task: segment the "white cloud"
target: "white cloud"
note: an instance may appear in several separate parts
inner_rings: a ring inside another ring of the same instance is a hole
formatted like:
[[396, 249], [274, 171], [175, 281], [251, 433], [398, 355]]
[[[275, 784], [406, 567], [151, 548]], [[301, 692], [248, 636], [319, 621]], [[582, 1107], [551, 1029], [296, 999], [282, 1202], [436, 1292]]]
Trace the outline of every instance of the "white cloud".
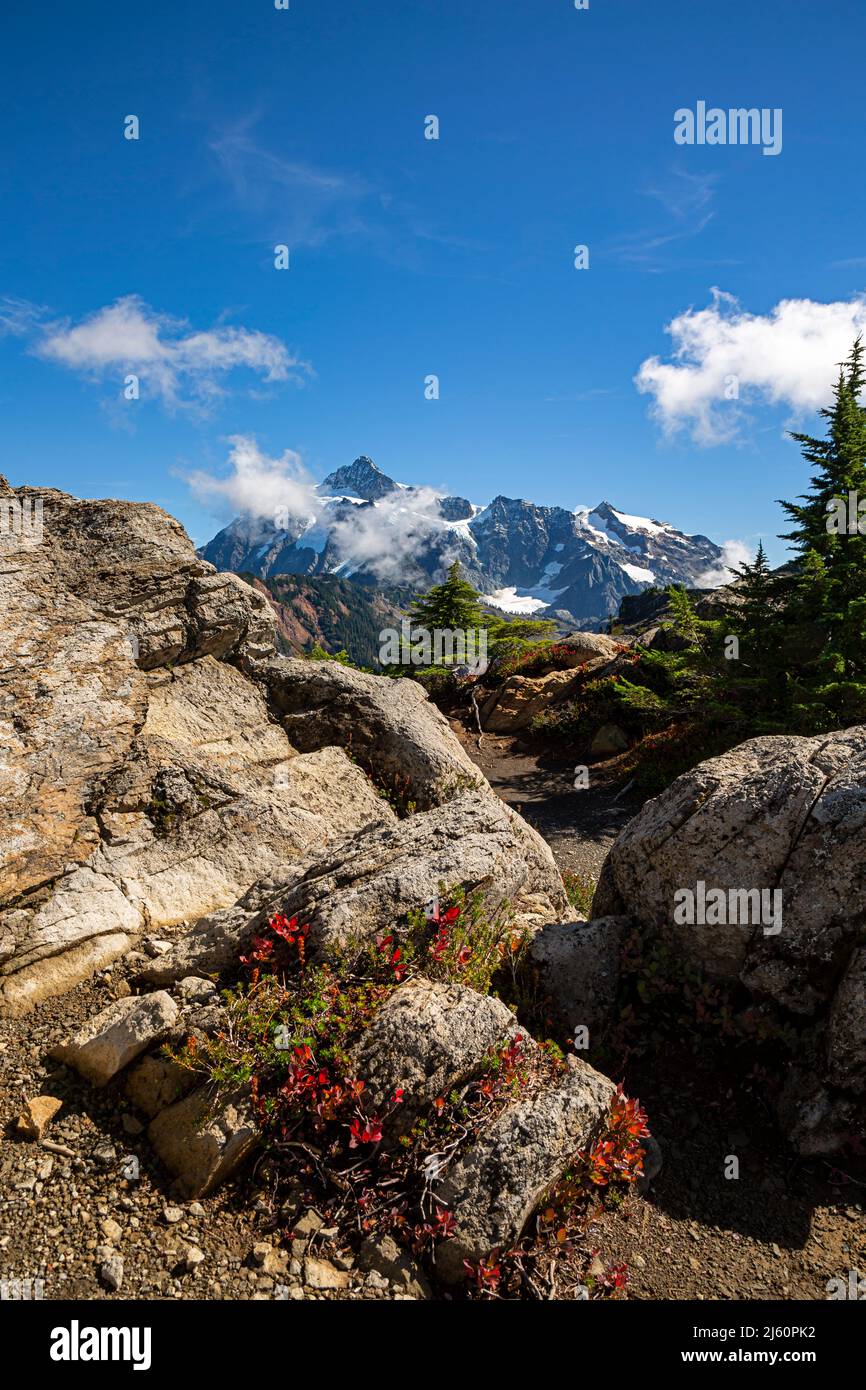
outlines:
[[304, 467], [300, 455], [287, 449], [278, 457], [272, 458], [262, 452], [253, 438], [235, 435], [229, 439], [231, 473], [223, 479], [198, 469], [187, 476], [186, 480], [194, 495], [205, 504], [217, 503], [221, 511], [227, 508], [233, 515], [241, 514], [259, 519], [267, 517], [272, 523], [281, 512], [298, 521], [317, 516], [322, 501], [315, 491], [315, 483]]
[[695, 588], [716, 588], [728, 583], [734, 576], [734, 570], [745, 563], [749, 563], [754, 559], [755, 548], [740, 540], [732, 539], [722, 543], [722, 555], [716, 564], [699, 575], [695, 582]]
[[[838, 364], [847, 357], [856, 336], [866, 332], [866, 296], [860, 294], [847, 301], [821, 303], [806, 299], [780, 301], [767, 315], [748, 314], [734, 297], [714, 288], [710, 305], [700, 311], [691, 308], [674, 318], [666, 329], [673, 341], [672, 361], [664, 362], [656, 355], [643, 362], [634, 380], [639, 391], [653, 397], [653, 413], [668, 434], [686, 428], [700, 445], [714, 445], [733, 440], [742, 428], [744, 407], [759, 402], [789, 407], [793, 412], [814, 411], [827, 403]], [[736, 388], [740, 398], [730, 398]]]
[[36, 355], [97, 379], [134, 373], [141, 378], [142, 395], [149, 390], [169, 405], [202, 404], [223, 393], [219, 380], [235, 369], [244, 368], [256, 373], [267, 383], [284, 381], [310, 371], [308, 366], [291, 355], [283, 343], [273, 335], [231, 326], [201, 331], [190, 331], [188, 324], [155, 311], [133, 294], [97, 311], [75, 324], [68, 322], [46, 325], [34, 349]]
[[373, 570], [381, 582], [406, 582], [421, 549], [434, 537], [441, 539], [446, 530], [438, 506], [440, 494], [429, 488], [418, 488], [408, 494], [402, 491], [386, 495], [372, 507], [355, 508], [333, 526], [333, 538], [346, 573], [364, 566]]

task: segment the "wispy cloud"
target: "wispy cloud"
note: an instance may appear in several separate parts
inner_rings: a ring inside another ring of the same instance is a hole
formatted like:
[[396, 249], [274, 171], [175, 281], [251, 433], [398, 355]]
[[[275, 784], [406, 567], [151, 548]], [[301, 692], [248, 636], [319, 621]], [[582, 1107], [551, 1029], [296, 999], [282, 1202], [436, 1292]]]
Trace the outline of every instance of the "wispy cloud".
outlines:
[[666, 177], [645, 186], [642, 190], [645, 196], [656, 199], [672, 217], [680, 221], [693, 219], [703, 213], [711, 205], [718, 180], [718, 173], [694, 173], [680, 167], [673, 167]]
[[[665, 176], [643, 186], [639, 191], [646, 197], [652, 199], [662, 207], [667, 217], [666, 225], [650, 225], [632, 233], [627, 233], [603, 249], [605, 254], [637, 268], [652, 272], [664, 271], [671, 264], [662, 254], [668, 247], [697, 239], [717, 216], [712, 205], [718, 178], [717, 174], [696, 174], [675, 166]], [[675, 264], [681, 269], [683, 264], [680, 256]]]
[[816, 410], [826, 403], [836, 365], [846, 358], [857, 335], [866, 332], [866, 296], [858, 295], [849, 300], [823, 303], [807, 299], [783, 300], [763, 316], [746, 312], [733, 295], [713, 288], [711, 304], [700, 310], [690, 308], [673, 319], [665, 328], [674, 343], [670, 362], [654, 355], [643, 362], [634, 380], [639, 391], [653, 397], [652, 412], [668, 435], [685, 428], [701, 446], [732, 442], [741, 432], [749, 404], [785, 404], [795, 412]]
[[235, 203], [244, 213], [254, 215], [259, 222], [267, 220], [268, 234], [294, 247], [317, 246], [337, 235], [371, 234], [371, 215], [381, 200], [376, 189], [357, 173], [324, 168], [285, 156], [268, 147], [255, 130], [262, 117], [257, 111], [219, 131], [209, 139], [209, 147], [218, 171], [231, 190]]
[[[434, 215], [420, 210], [408, 191], [416, 172], [390, 165], [388, 182], [374, 174], [366, 176], [350, 168], [331, 166], [282, 152], [263, 110], [257, 109], [207, 135], [207, 145], [220, 185], [231, 194], [227, 222], [238, 234], [273, 244], [281, 241], [293, 249], [318, 248], [334, 242], [349, 242], [407, 269], [440, 275], [453, 273], [451, 260], [471, 256], [473, 265], [492, 248], [484, 241], [467, 235], [463, 227], [451, 229], [442, 219], [440, 206]], [[429, 257], [430, 247], [453, 253], [444, 269], [440, 257]]]
[[46, 311], [20, 301], [6, 301], [0, 308], [0, 327], [28, 338], [34, 355], [100, 382], [114, 377], [119, 386], [127, 373], [139, 376], [143, 397], [148, 393], [170, 408], [193, 406], [200, 409], [225, 394], [224, 380], [237, 369], [252, 372], [267, 384], [304, 379], [312, 371], [275, 336], [241, 327], [220, 326], [197, 331], [186, 321], [155, 311], [136, 295], [128, 295], [78, 320], [46, 321]]
[[0, 297], [0, 337], [9, 336], [26, 337], [36, 332], [47, 312], [46, 308], [12, 296]]

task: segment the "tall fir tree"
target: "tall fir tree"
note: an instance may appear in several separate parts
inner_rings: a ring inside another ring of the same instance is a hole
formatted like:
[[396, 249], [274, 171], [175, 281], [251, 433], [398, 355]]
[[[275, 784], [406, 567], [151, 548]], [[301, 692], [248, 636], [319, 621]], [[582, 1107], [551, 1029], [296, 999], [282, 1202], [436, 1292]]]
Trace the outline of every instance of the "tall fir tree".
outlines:
[[781, 538], [789, 540], [800, 553], [800, 562], [788, 588], [787, 618], [790, 623], [820, 625], [825, 639], [818, 666], [824, 681], [861, 681], [866, 675], [866, 536], [859, 531], [858, 500], [866, 504], [866, 411], [859, 401], [866, 381], [863, 343], [859, 337], [838, 376], [832, 405], [820, 412], [829, 425], [826, 440], [800, 433], [793, 435], [813, 469], [810, 491], [793, 503], [781, 503], [795, 527]]

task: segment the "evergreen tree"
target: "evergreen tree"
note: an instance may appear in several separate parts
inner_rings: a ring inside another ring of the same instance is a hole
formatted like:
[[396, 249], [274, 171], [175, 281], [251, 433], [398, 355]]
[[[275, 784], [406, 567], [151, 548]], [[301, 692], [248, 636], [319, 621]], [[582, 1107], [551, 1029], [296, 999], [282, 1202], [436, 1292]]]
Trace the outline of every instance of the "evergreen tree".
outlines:
[[417, 625], [430, 631], [471, 630], [484, 628], [485, 622], [479, 602], [479, 594], [470, 583], [461, 577], [459, 560], [455, 560], [450, 567], [445, 581], [432, 587], [424, 594], [415, 599], [410, 606], [409, 615]]
[[734, 570], [737, 579], [736, 592], [741, 601], [733, 610], [745, 634], [757, 634], [768, 623], [776, 593], [776, 585], [771, 568], [768, 563], [761, 540], [754, 560], [750, 565], [748, 561]]
[[[859, 528], [858, 502], [866, 504], [866, 411], [859, 401], [865, 384], [863, 344], [859, 337], [838, 376], [832, 405], [820, 413], [828, 423], [828, 436], [822, 440], [799, 432], [793, 435], [813, 469], [810, 491], [794, 503], [781, 502], [795, 528], [781, 538], [791, 541], [801, 556], [797, 572], [787, 589], [786, 620], [795, 625], [819, 624], [825, 638], [817, 669], [824, 681], [861, 681], [866, 675], [866, 537]], [[866, 514], [862, 523], [866, 532]]]

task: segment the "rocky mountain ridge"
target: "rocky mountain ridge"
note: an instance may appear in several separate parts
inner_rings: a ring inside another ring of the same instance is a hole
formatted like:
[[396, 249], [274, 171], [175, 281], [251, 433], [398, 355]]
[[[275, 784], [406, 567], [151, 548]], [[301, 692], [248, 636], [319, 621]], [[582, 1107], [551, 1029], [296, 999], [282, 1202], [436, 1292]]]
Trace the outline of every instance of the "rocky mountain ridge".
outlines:
[[722, 580], [722, 549], [703, 535], [687, 536], [668, 524], [622, 512], [608, 502], [576, 512], [498, 495], [483, 508], [461, 497], [442, 496], [395, 482], [363, 456], [330, 474], [317, 489], [310, 516], [268, 519], [237, 518], [200, 550], [203, 557], [220, 569], [270, 578], [278, 574], [339, 575], [381, 589], [400, 583], [422, 588], [442, 576], [450, 561], [459, 560], [465, 575], [492, 606], [511, 612], [547, 616], [557, 614], [570, 624], [594, 628], [617, 612], [622, 597], [675, 582], [694, 586]]

